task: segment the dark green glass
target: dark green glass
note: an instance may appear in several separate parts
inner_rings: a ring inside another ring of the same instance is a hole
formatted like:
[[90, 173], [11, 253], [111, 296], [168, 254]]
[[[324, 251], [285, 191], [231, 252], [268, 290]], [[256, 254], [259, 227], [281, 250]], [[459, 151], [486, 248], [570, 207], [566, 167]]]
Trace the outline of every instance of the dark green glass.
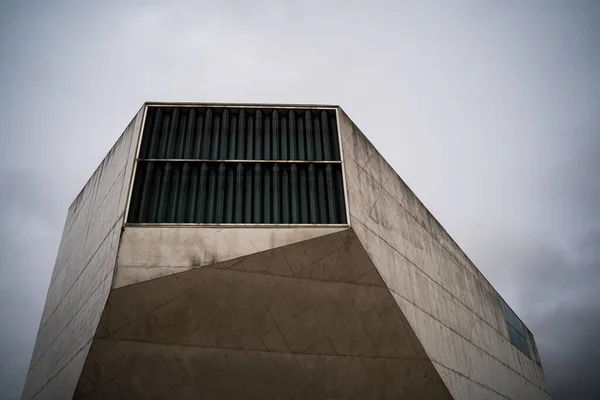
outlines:
[[189, 222], [189, 215], [188, 202], [189, 198], [188, 194], [190, 186], [190, 167], [189, 163], [184, 163], [181, 177], [179, 190], [177, 212], [177, 218], [176, 222], [181, 223]]
[[213, 223], [216, 221], [215, 214], [216, 209], [217, 185], [217, 173], [215, 168], [209, 168], [208, 174], [209, 172], [208, 193], [208, 198], [206, 210], [206, 223]]
[[290, 204], [289, 181], [289, 173], [286, 167], [282, 171], [282, 194], [281, 198], [282, 204], [282, 223], [286, 224], [290, 224]]
[[169, 201], [170, 192], [169, 188], [172, 178], [172, 168], [171, 163], [167, 162], [165, 166], [163, 177], [161, 184], [160, 194], [158, 206], [157, 222], [161, 223], [166, 222], [167, 216], [167, 209]]
[[269, 119], [265, 119], [265, 123], [264, 124], [265, 128], [265, 132], [263, 134], [264, 154], [262, 159], [267, 160], [272, 160], [273, 156], [271, 152], [271, 139], [272, 137], [270, 131], [270, 123]]
[[155, 113], [155, 117], [153, 123], [148, 151], [144, 153], [143, 158], [152, 158], [156, 157], [157, 149], [160, 138], [160, 130], [162, 122], [162, 108], [158, 108]]
[[178, 199], [180, 183], [180, 170], [181, 166], [180, 163], [175, 163], [172, 165], [171, 180], [168, 195], [168, 199], [166, 214], [166, 222], [171, 223], [176, 222], [177, 214]]
[[175, 144], [179, 122], [179, 112], [176, 107], [173, 111], [170, 123], [169, 129], [166, 140], [165, 153], [165, 158], [174, 158]]
[[204, 223], [208, 222], [207, 204], [208, 186], [208, 167], [207, 163], [202, 163], [200, 170], [200, 175], [199, 192], [198, 199], [197, 218], [199, 223]]
[[324, 224], [328, 223], [327, 210], [327, 201], [328, 203], [324, 172], [322, 166], [323, 165], [319, 165], [317, 172], [317, 194], [318, 210], [317, 214], [318, 218], [317, 223]]
[[328, 120], [326, 111], [322, 111], [320, 115], [320, 122], [321, 132], [323, 143], [323, 160], [332, 160], [331, 147], [331, 139], [328, 127]]
[[326, 222], [332, 224], [337, 223], [338, 220], [335, 193], [335, 187], [332, 168], [331, 164], [327, 164], [325, 168], [326, 174], [327, 200], [327, 212], [328, 218]]
[[226, 205], [225, 208], [225, 213], [224, 222], [229, 223], [234, 223], [234, 209], [235, 191], [234, 193], [235, 185], [235, 180], [234, 182], [235, 175], [233, 166], [229, 165], [227, 169], [227, 177], [226, 182], [227, 186], [225, 200]]
[[297, 154], [298, 160], [307, 160], [305, 141], [305, 137], [304, 124], [302, 118], [298, 118], [297, 125], [297, 149], [298, 153]]
[[337, 208], [337, 223], [346, 223], [346, 212], [344, 199], [343, 195], [344, 191], [341, 170], [339, 167], [334, 170], [335, 191]]
[[256, 163], [254, 169], [254, 205], [253, 222], [258, 223], [262, 222], [261, 214], [262, 216], [262, 188], [261, 190], [262, 182], [261, 165], [258, 163]]
[[248, 159], [261, 160], [262, 158], [262, 140], [263, 134], [262, 130], [263, 118], [262, 112], [260, 109], [256, 111], [255, 121], [254, 136], [254, 158], [250, 158]]
[[226, 170], [225, 163], [220, 163], [218, 169], [217, 186], [216, 195], [215, 214], [213, 222], [218, 223], [224, 222], [224, 215], [223, 217], [225, 198], [225, 191], [226, 185], [225, 181], [226, 177]]
[[280, 200], [281, 196], [280, 179], [280, 169], [278, 164], [274, 164], [272, 168], [273, 173], [272, 177], [273, 183], [273, 223], [280, 223]]
[[202, 154], [201, 158], [205, 160], [210, 159], [211, 149], [212, 116], [213, 114], [212, 109], [208, 108], [206, 111], [202, 136], [203, 136], [202, 145]]
[[253, 192], [252, 187], [252, 172], [249, 167], [246, 171], [245, 182], [245, 189], [244, 200], [245, 204], [244, 221], [246, 223], [253, 223], [252, 216], [252, 197]]
[[[321, 161], [339, 161], [338, 137], [335, 112], [331, 110], [302, 109], [298, 110], [212, 107], [152, 107], [148, 108], [130, 206], [128, 222], [179, 223], [240, 223], [329, 224], [346, 222], [346, 215], [341, 164]], [[507, 314], [507, 320], [518, 333], [524, 330], [518, 318]], [[300, 163], [277, 162], [291, 160], [305, 161]], [[158, 161], [141, 161], [145, 158], [152, 158]], [[234, 165], [228, 161], [242, 160]]]
[[304, 124], [306, 148], [306, 159], [310, 161], [315, 160], [314, 147], [315, 149], [314, 142], [314, 135], [312, 127], [312, 118], [310, 110], [306, 110], [304, 114]]
[[228, 149], [230, 136], [229, 127], [230, 117], [228, 109], [224, 109], [222, 114], [221, 123], [221, 128], [219, 133], [220, 139], [220, 148], [218, 158], [220, 160], [224, 160], [228, 158]]
[[175, 133], [174, 148], [175, 148], [174, 153], [172, 157], [178, 159], [185, 158], [186, 133], [187, 132], [188, 118], [185, 114], [180, 117], [180, 122], [178, 131]]
[[248, 160], [252, 160], [253, 158], [254, 146], [254, 128], [253, 119], [250, 115], [250, 117], [248, 117], [247, 125], [247, 129], [246, 140], [247, 138], [246, 147], [246, 154], [244, 158], [242, 159]]
[[264, 187], [263, 206], [264, 212], [263, 223], [273, 223], [271, 216], [272, 209], [271, 202], [272, 197], [271, 184], [271, 172], [267, 169], [265, 169], [264, 174]]
[[162, 127], [160, 137], [159, 145], [154, 158], [167, 158], [167, 154], [166, 150], [168, 142], [169, 129], [170, 121], [170, 116], [166, 114], [163, 120]]
[[290, 160], [289, 153], [289, 144], [288, 126], [287, 121], [285, 117], [282, 117], [280, 124], [281, 128], [281, 160]]
[[317, 223], [318, 218], [317, 211], [317, 198], [316, 193], [317, 189], [315, 172], [315, 168], [314, 164], [309, 164], [308, 169], [308, 183], [309, 189], [308, 187], [309, 203], [309, 223], [313, 224]]
[[231, 120], [231, 126], [229, 134], [229, 138], [228, 151], [227, 159], [234, 160], [236, 159], [237, 141], [237, 120], [236, 116], [233, 116]]
[[333, 113], [329, 118], [329, 125], [328, 123], [329, 128], [331, 144], [332, 155], [332, 159], [337, 161], [341, 160], [340, 156], [338, 140], [338, 135], [336, 119]]
[[246, 116], [246, 112], [242, 109], [239, 113], [238, 127], [237, 138], [237, 148], [236, 155], [235, 159], [240, 160], [245, 159], [245, 146], [246, 140], [245, 136]]
[[300, 223], [307, 224], [305, 223], [310, 223], [310, 217], [308, 207], [308, 190], [307, 175], [306, 170], [303, 165], [299, 170], [300, 183], [299, 198], [298, 202], [300, 206]]
[[211, 151], [210, 160], [218, 160], [219, 158], [220, 145], [220, 141], [222, 141], [219, 130], [220, 128], [220, 117], [215, 115], [213, 126], [213, 134], [211, 138]]
[[152, 184], [154, 176], [155, 163], [149, 163], [145, 165], [144, 183], [143, 184], [142, 193], [140, 201], [139, 214], [136, 222], [138, 221], [142, 222], [149, 219], [149, 207], [151, 200], [151, 196], [156, 192], [153, 192]]
[[323, 138], [319, 121], [316, 117], [313, 121], [314, 132], [315, 148], [315, 159], [318, 160], [324, 160], [323, 147]]
[[198, 159], [202, 159], [202, 152], [203, 140], [204, 140], [202, 132], [203, 127], [204, 123], [204, 118], [201, 114], [197, 117], [197, 121], [194, 132], [194, 137], [195, 137], [193, 153], [191, 158]]
[[297, 166], [294, 164], [292, 164], [290, 169], [291, 173], [291, 180], [290, 184], [291, 194], [291, 223], [300, 223], [299, 208], [299, 199], [300, 199], [299, 195], [298, 186], [299, 184]]
[[199, 195], [198, 190], [198, 177], [199, 167], [197, 163], [191, 164], [191, 174], [190, 179], [191, 185], [189, 193], [188, 216], [189, 219], [184, 222], [196, 223], [198, 222], [197, 209], [197, 204]]
[[298, 143], [296, 137], [296, 123], [295, 114], [293, 110], [288, 111], [288, 125], [289, 139], [290, 153], [289, 160], [298, 160], [298, 151], [297, 153]]
[[235, 223], [243, 223], [243, 204], [244, 196], [243, 198], [244, 188], [243, 184], [244, 182], [244, 172], [242, 163], [238, 163], [236, 171], [236, 183], [235, 214]]
[[265, 159], [270, 160], [278, 160], [282, 159], [280, 153], [280, 140], [279, 121], [279, 117], [278, 113], [275, 109], [272, 114], [272, 130], [268, 129], [268, 126], [265, 132], [266, 136], [272, 137], [271, 143], [272, 141], [272, 152], [270, 157], [265, 157]]

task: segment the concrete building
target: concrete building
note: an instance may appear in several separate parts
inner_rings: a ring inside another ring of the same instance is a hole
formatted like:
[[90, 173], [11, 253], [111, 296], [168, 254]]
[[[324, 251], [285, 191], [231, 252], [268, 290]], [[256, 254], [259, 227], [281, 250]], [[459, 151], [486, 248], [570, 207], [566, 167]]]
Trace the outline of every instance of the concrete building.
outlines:
[[481, 273], [342, 110], [336, 106], [185, 104], [144, 104], [69, 209], [22, 399], [322, 399], [550, 399], [533, 336]]

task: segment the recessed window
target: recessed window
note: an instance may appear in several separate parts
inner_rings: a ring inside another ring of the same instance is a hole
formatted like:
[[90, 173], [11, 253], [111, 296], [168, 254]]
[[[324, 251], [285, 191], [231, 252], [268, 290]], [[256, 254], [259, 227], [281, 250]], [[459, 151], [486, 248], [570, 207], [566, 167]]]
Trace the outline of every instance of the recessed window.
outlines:
[[340, 151], [335, 110], [325, 109], [302, 110], [250, 108], [176, 107], [149, 107], [141, 144], [128, 219], [128, 223], [289, 224], [346, 224], [346, 217]]
[[[512, 310], [502, 298], [501, 301], [501, 306], [509, 335], [509, 339], [511, 343], [529, 357], [532, 358], [539, 363], [539, 356], [537, 356], [537, 348], [536, 348], [533, 336], [528, 330], [517, 315]], [[530, 348], [529, 342], [531, 342], [531, 346], [534, 350], [534, 357], [532, 357], [532, 352]]]

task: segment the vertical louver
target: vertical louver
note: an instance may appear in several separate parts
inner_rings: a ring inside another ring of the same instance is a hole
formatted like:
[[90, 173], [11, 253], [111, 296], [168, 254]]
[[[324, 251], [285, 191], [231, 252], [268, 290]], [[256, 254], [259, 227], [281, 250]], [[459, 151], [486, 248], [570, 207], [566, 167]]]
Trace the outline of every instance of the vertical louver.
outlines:
[[331, 110], [274, 110], [256, 109], [183, 107], [179, 108], [157, 107], [149, 107], [146, 119], [145, 130], [139, 157], [145, 159], [240, 160], [315, 161], [340, 161], [335, 113]]
[[346, 215], [336, 119], [334, 110], [309, 110], [195, 107], [149, 107], [139, 155], [128, 221], [134, 223], [333, 224], [346, 223]]

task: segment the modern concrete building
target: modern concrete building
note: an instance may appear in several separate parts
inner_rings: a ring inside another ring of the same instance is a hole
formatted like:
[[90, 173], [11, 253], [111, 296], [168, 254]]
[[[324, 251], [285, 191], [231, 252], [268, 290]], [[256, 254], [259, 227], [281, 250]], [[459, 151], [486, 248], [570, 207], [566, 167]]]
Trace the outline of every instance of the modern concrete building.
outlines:
[[28, 399], [384, 399], [550, 399], [533, 336], [448, 234], [342, 110], [336, 106], [185, 104], [145, 103], [69, 209], [66, 222], [22, 398]]

